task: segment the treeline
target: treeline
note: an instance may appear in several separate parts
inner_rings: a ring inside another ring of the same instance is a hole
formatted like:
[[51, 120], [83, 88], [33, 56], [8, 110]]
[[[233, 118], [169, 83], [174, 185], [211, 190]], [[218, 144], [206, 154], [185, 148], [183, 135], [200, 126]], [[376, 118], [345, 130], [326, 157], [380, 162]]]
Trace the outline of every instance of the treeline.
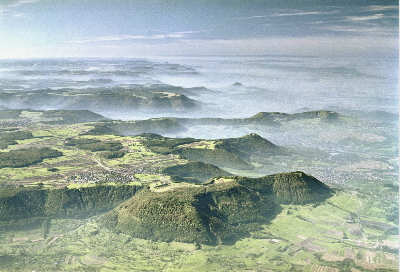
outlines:
[[70, 138], [65, 141], [65, 145], [68, 146], [74, 146], [80, 149], [87, 150], [94, 152], [103, 151], [108, 151], [113, 152], [121, 150], [123, 147], [121, 143], [116, 141], [103, 142], [99, 140], [95, 139], [81, 138]]
[[4, 149], [8, 148], [9, 145], [13, 145], [17, 144], [16, 140], [22, 140], [34, 138], [31, 132], [27, 131], [9, 131], [7, 132], [0, 132], [0, 149]]
[[10, 167], [13, 168], [23, 167], [42, 162], [45, 158], [53, 158], [62, 156], [64, 154], [61, 152], [47, 147], [41, 148], [36, 148], [32, 148], [24, 149], [12, 150], [8, 152], [4, 152], [0, 153], [0, 168]]

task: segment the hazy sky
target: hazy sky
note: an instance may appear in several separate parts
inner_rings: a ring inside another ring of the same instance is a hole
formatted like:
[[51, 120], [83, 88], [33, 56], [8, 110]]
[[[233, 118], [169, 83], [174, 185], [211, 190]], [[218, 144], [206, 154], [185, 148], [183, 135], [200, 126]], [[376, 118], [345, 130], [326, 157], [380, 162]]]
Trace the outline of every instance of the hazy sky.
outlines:
[[301, 55], [379, 55], [396, 56], [398, 40], [398, 1], [363, 1], [351, 0], [343, 1], [271, 0], [267, 1], [255, 0], [228, 0], [224, 1], [212, 0], [207, 1], [195, 0], [168, 1], [138, 0], [0, 0], [0, 58], [49, 57], [136, 57], [156, 55], [227, 55], [278, 54]]

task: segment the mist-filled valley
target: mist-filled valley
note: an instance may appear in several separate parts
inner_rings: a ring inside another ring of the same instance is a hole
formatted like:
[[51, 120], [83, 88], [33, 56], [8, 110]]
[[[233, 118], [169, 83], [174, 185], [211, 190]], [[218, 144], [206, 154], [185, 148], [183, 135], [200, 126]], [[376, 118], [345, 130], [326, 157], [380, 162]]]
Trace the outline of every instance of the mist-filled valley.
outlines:
[[396, 271], [398, 264], [398, 124], [397, 59], [376, 57], [320, 57], [285, 55], [245, 56], [160, 57], [137, 59], [102, 58], [0, 60], [0, 271]]
[[[303, 149], [305, 154], [311, 150], [322, 153], [326, 159], [354, 161], [383, 159], [381, 163], [385, 168], [392, 169], [397, 166], [394, 159], [398, 155], [394, 144], [397, 140], [397, 95], [396, 88], [397, 72], [395, 60], [372, 58], [335, 58], [288, 56], [262, 56], [234, 57], [169, 57], [150, 59], [82, 59], [7, 60], [0, 61], [2, 90], [0, 102], [3, 109], [24, 109], [44, 111], [55, 110], [88, 110], [103, 117], [85, 121], [112, 120], [121, 120], [116, 133], [127, 136], [132, 136], [147, 132], [161, 134], [168, 137], [188, 137], [204, 139], [214, 139], [240, 137], [250, 133], [256, 133], [278, 145]], [[304, 112], [316, 112], [315, 116], [289, 115]], [[128, 120], [145, 120], [134, 125]], [[267, 115], [274, 112], [288, 115]], [[329, 116], [317, 116], [319, 111]], [[161, 120], [146, 120], [159, 117]]]
[[[397, 64], [395, 59], [388, 58], [342, 57], [262, 56], [246, 57], [228, 56], [226, 57], [169, 57], [150, 59], [112, 59], [4, 60], [0, 61], [1, 83], [2, 90], [16, 92], [38, 91], [47, 89], [56, 90], [78, 89], [82, 92], [90, 92], [90, 88], [111, 89], [117, 87], [136, 90], [143, 88], [160, 92], [169, 92], [184, 95], [202, 104], [202, 110], [198, 112], [184, 111], [178, 116], [193, 117], [247, 117], [261, 111], [268, 112], [284, 112], [289, 113], [320, 109], [342, 111], [358, 110], [369, 112], [382, 111], [397, 114], [397, 93], [394, 87], [397, 83]], [[138, 119], [176, 115], [167, 110], [157, 114], [146, 114], [141, 110], [124, 111], [109, 107], [112, 109], [97, 109], [99, 114], [109, 112], [109, 117], [116, 119]], [[57, 103], [44, 103], [30, 106], [30, 108], [55, 109], [68, 106]], [[11, 100], [7, 107], [11, 108], [24, 106]], [[151, 111], [158, 112], [154, 107]]]

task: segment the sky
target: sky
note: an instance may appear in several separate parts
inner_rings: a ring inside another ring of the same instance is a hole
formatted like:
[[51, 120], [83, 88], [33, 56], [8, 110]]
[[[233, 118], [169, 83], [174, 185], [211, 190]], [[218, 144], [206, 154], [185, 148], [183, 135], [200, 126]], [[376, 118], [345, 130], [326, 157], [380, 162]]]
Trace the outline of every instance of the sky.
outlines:
[[330, 56], [380, 56], [397, 57], [398, 37], [398, 1], [324, 0], [159, 0], [0, 0], [0, 58], [95, 57], [131, 57], [185, 55], [291, 55]]

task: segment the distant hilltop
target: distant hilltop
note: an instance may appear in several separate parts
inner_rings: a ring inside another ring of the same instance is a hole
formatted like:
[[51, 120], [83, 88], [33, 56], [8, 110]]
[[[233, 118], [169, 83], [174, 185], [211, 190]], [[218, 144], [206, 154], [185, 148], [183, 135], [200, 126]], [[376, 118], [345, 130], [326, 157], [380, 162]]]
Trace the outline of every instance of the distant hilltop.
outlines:
[[0, 93], [0, 106], [11, 107], [14, 109], [23, 109], [44, 110], [48, 109], [67, 110], [88, 110], [99, 113], [110, 112], [119, 112], [123, 111], [130, 112], [179, 112], [197, 109], [201, 106], [200, 102], [190, 98], [186, 95], [202, 91], [208, 91], [204, 88], [188, 88], [174, 87], [166, 85], [156, 85], [144, 86], [135, 85], [127, 87], [97, 88], [75, 89], [70, 88], [60, 89], [46, 89], [26, 91], [23, 96], [19, 91], [9, 91]]
[[317, 179], [301, 172], [293, 172], [266, 176], [261, 178], [228, 177], [214, 178], [204, 185], [177, 184], [157, 189], [145, 189], [135, 195], [104, 216], [100, 220], [103, 225], [115, 231], [119, 231], [140, 238], [164, 241], [192, 242], [206, 244], [230, 243], [240, 238], [248, 235], [250, 231], [256, 230], [258, 224], [266, 223], [278, 213], [280, 203], [304, 204], [320, 202], [332, 195], [332, 190]]
[[219, 126], [247, 126], [251, 125], [270, 126], [277, 127], [287, 122], [299, 120], [314, 120], [326, 123], [339, 121], [341, 116], [339, 113], [333, 111], [319, 110], [292, 114], [276, 112], [260, 112], [248, 118], [233, 118], [229, 119], [219, 118], [178, 118], [172, 117], [154, 118], [143, 120], [122, 121], [116, 120], [97, 125], [98, 127], [102, 126], [106, 126], [108, 131], [113, 131], [118, 134], [125, 135], [136, 135], [144, 133], [166, 134], [182, 132], [193, 126], [201, 125], [210, 126], [208, 125]]
[[256, 114], [249, 118], [250, 119], [262, 120], [263, 119], [271, 119], [279, 121], [287, 121], [299, 119], [310, 119], [317, 118], [325, 120], [334, 120], [338, 119], [339, 115], [337, 112], [331, 111], [322, 110], [319, 110], [315, 111], [310, 111], [298, 113], [291, 114], [278, 112], [260, 112]]

